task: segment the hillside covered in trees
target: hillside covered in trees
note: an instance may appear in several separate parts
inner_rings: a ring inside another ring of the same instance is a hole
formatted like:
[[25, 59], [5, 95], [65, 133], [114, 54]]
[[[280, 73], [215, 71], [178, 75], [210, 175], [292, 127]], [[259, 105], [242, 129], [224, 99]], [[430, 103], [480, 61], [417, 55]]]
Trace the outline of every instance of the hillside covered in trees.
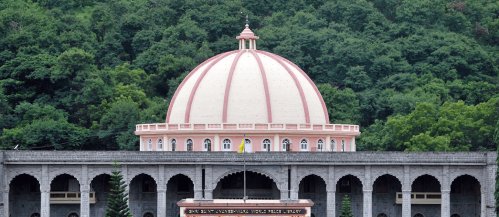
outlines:
[[362, 133], [358, 143], [360, 150], [421, 151], [459, 151], [496, 149], [493, 136], [499, 125], [499, 2], [495, 0], [283, 0], [262, 1], [230, 0], [219, 1], [191, 0], [182, 1], [167, 0], [0, 0], [0, 148], [11, 149], [18, 144], [20, 149], [133, 150], [138, 149], [138, 139], [133, 133], [136, 123], [164, 122], [169, 100], [179, 83], [191, 69], [209, 57], [222, 52], [237, 49], [235, 37], [243, 28], [245, 14], [249, 15], [251, 28], [259, 37], [258, 48], [284, 56], [303, 68], [318, 86], [329, 108], [331, 122], [360, 124]]

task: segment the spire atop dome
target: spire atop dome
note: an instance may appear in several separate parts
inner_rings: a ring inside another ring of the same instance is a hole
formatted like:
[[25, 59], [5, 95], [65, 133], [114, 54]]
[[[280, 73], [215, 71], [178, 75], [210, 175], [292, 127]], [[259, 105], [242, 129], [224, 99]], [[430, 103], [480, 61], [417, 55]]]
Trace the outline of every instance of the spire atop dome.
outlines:
[[[255, 35], [251, 29], [249, 27], [248, 15], [246, 15], [246, 22], [245, 27], [238, 37], [235, 38], [239, 40], [239, 48], [240, 50], [245, 49], [249, 49], [256, 50], [256, 40], [260, 38], [259, 37]], [[246, 41], [247, 39], [249, 43], [249, 46], [247, 46]]]

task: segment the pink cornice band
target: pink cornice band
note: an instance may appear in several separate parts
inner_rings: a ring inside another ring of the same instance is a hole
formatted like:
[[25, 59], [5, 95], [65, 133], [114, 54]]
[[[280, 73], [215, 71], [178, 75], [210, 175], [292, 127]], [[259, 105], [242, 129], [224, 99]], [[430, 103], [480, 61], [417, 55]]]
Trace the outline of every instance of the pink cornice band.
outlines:
[[267, 52], [258, 50], [255, 52], [258, 52], [268, 56], [273, 59], [277, 61], [280, 65], [284, 67], [288, 73], [292, 78], [300, 94], [300, 96], [305, 115], [305, 119], [306, 123], [310, 123], [310, 116], [307, 102], [303, 89], [296, 76], [289, 68], [284, 62], [284, 58], [274, 54]]
[[308, 81], [310, 84], [314, 89], [322, 105], [323, 110], [326, 120], [326, 124], [329, 124], [329, 117], [327, 108], [323, 98], [320, 92], [315, 84], [310, 78], [302, 69], [292, 62], [284, 58], [281, 58], [285, 61], [296, 68]]
[[266, 73], [263, 66], [262, 62], [260, 58], [256, 53], [254, 50], [250, 50], [251, 53], [257, 61], [262, 79], [265, 93], [267, 112], [267, 117], [268, 123], [272, 123], [272, 114], [271, 105], [270, 96], [267, 78]]
[[202, 73], [196, 82], [190, 95], [189, 98], [186, 109], [185, 116], [185, 123], [189, 123], [190, 119], [190, 114], [193, 100], [199, 86], [201, 82], [206, 74], [214, 65], [227, 56], [236, 52], [238, 51], [230, 51], [217, 56], [217, 58], [210, 62], [210, 64], [204, 69]]
[[173, 107], [173, 105], [180, 91], [190, 77], [200, 68], [212, 60], [218, 57], [224, 53], [214, 56], [203, 62], [192, 70], [191, 70], [189, 74], [185, 77], [177, 88], [171, 100], [170, 101], [167, 113], [166, 119], [166, 123], [169, 123], [171, 114], [171, 111]]
[[245, 52], [244, 50], [240, 50], [232, 62], [228, 77], [226, 82], [226, 86], [224, 95], [223, 110], [223, 118], [222, 123], [227, 123], [228, 103], [230, 91], [232, 80], [237, 63], [241, 55]]

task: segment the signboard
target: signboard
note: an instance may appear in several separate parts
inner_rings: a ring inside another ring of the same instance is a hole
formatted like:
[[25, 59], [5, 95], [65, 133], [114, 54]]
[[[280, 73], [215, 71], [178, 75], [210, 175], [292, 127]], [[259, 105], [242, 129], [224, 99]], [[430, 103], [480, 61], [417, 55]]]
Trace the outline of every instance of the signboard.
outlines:
[[189, 216], [190, 215], [202, 214], [203, 215], [261, 215], [270, 216], [268, 215], [277, 216], [301, 215], [305, 215], [307, 213], [306, 209], [203, 209], [189, 208], [185, 210], [185, 214]]

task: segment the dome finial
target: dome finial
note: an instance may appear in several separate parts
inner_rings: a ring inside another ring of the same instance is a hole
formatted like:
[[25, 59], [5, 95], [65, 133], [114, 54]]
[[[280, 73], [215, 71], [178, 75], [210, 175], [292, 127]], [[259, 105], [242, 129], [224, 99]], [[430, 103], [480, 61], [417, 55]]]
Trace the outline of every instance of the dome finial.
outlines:
[[[256, 41], [259, 37], [255, 35], [249, 27], [249, 22], [248, 15], [246, 15], [246, 22], [245, 27], [239, 36], [235, 37], [240, 41], [239, 46], [239, 48], [240, 50], [245, 49], [256, 49]], [[247, 45], [246, 43], [248, 43], [248, 47]]]

